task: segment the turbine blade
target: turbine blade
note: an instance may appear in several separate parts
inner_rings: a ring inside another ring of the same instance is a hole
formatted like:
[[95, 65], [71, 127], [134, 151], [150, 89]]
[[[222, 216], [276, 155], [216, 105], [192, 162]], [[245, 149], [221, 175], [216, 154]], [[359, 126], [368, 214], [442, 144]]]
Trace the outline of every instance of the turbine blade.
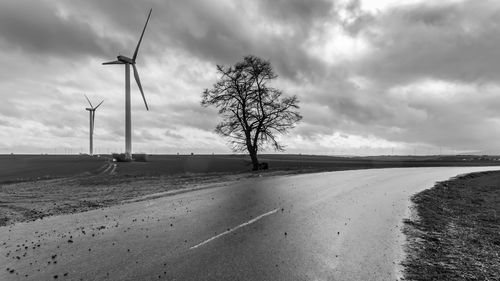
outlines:
[[94, 109], [94, 110], [98, 108], [104, 101], [103, 99]]
[[138, 52], [143, 36], [149, 20], [151, 15], [152, 9], [150, 9], [147, 20], [144, 27], [139, 40], [133, 56], [132, 59], [135, 62]]
[[114, 61], [106, 62], [102, 63], [103, 65], [118, 64], [124, 64], [124, 63], [118, 60]]
[[86, 95], [85, 93], [84, 95], [91, 107], [92, 109], [93, 107], [93, 106], [89, 99]]
[[140, 80], [138, 72], [136, 67], [135, 64], [132, 64], [134, 72], [134, 76], [141, 93], [143, 99], [147, 110], [149, 110], [145, 97]]

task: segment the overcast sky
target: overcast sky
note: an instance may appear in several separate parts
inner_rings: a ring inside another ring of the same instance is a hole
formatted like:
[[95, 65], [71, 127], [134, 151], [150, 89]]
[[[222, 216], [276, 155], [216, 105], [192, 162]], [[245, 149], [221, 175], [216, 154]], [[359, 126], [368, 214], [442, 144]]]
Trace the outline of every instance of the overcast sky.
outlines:
[[500, 1], [418, 1], [252, 0], [183, 1], [89, 0], [56, 1], [32, 0], [0, 0], [0, 153], [75, 153], [88, 151], [88, 113], [84, 92], [95, 103], [105, 100], [96, 113], [94, 145], [98, 153], [124, 151], [124, 67], [119, 65], [102, 66], [102, 62], [113, 60], [120, 54], [132, 56], [149, 9], [154, 9], [136, 62], [150, 110], [146, 111], [136, 84], [132, 79], [132, 110], [133, 150], [151, 153], [231, 153], [226, 141], [212, 132], [219, 119], [214, 109], [200, 107], [201, 92], [217, 80], [215, 64], [233, 65], [249, 53], [269, 60], [279, 76], [274, 84], [286, 94], [299, 96], [303, 120], [287, 135], [280, 138], [290, 153], [335, 154], [375, 154], [500, 153]]

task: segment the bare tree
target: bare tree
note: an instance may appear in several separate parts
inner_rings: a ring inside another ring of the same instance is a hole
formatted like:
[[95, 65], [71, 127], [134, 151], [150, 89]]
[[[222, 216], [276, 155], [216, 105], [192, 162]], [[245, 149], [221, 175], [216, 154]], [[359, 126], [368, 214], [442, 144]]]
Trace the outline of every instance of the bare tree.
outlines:
[[228, 138], [233, 150], [238, 151], [247, 150], [252, 160], [253, 170], [259, 170], [259, 163], [257, 157], [258, 152], [269, 146], [281, 152], [284, 148], [276, 139], [276, 135], [287, 133], [302, 117], [298, 111], [298, 100], [296, 96], [282, 97], [283, 93], [277, 89], [270, 87], [267, 83], [278, 77], [272, 70], [270, 62], [254, 56], [245, 56], [243, 60], [230, 67], [217, 65], [217, 71], [220, 76], [218, 80], [211, 89], [205, 89], [202, 95], [202, 106], [214, 105], [222, 117], [223, 121], [217, 125], [215, 131], [220, 135]]

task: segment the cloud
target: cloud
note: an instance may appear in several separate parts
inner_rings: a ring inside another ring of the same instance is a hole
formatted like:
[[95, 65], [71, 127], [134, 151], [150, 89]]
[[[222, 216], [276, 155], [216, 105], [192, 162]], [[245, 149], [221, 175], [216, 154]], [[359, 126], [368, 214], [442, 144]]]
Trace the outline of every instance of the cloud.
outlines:
[[150, 7], [153, 13], [141, 47], [137, 65], [151, 111], [146, 111], [136, 85], [132, 78], [132, 113], [135, 147], [163, 149], [167, 151], [229, 152], [224, 140], [212, 132], [219, 120], [215, 109], [200, 107], [201, 92], [217, 80], [216, 64], [233, 65], [245, 55], [252, 54], [270, 60], [279, 77], [272, 85], [299, 98], [303, 121], [282, 140], [294, 152], [330, 153], [340, 146], [359, 151], [385, 152], [390, 146], [405, 150], [416, 145], [428, 148], [441, 147], [466, 151], [496, 151], [496, 140], [500, 137], [498, 109], [500, 105], [499, 60], [497, 50], [500, 40], [498, 21], [500, 6], [496, 1], [432, 1], [417, 0], [404, 2], [388, 0], [374, 6], [372, 1], [295, 0], [221, 1], [188, 0], [184, 1], [113, 1], [79, 0], [69, 1], [21, 1], [0, 2], [0, 45], [5, 52], [0, 54], [0, 87], [2, 94], [0, 113], [1, 139], [5, 147], [23, 149], [30, 147], [49, 149], [53, 145], [87, 147], [88, 117], [84, 92], [94, 101], [106, 100], [96, 114], [95, 146], [119, 151], [123, 146], [124, 124], [123, 66], [101, 66], [102, 62], [114, 59], [118, 54], [132, 55]]
[[183, 136], [170, 130], [166, 130], [164, 133], [165, 136], [170, 137], [174, 139], [175, 139], [179, 140], [184, 138]]
[[51, 56], [62, 56], [68, 59], [75, 58], [79, 60], [81, 56], [92, 56], [105, 54], [111, 46], [106, 44], [87, 22], [82, 21], [78, 18], [66, 18], [56, 6], [46, 1], [24, 1], [20, 2], [12, 1], [2, 1], [0, 4], [0, 44], [2, 44], [4, 50], [20, 49], [26, 54], [37, 56], [37, 59], [46, 59]]
[[427, 145], [431, 147], [452, 147], [466, 151], [495, 151], [495, 140], [500, 132], [496, 128], [498, 115], [494, 110], [500, 97], [497, 93], [498, 81], [498, 63], [496, 53], [498, 30], [495, 26], [499, 5], [490, 1], [482, 2], [465, 1], [436, 4], [427, 2], [389, 8], [376, 13], [360, 10], [362, 5], [355, 5], [340, 16], [343, 26], [351, 37], [364, 41], [370, 47], [367, 52], [331, 66], [321, 82], [306, 86], [307, 95], [303, 95], [301, 110], [304, 116], [303, 123], [296, 130], [303, 137], [313, 136], [317, 139], [328, 138], [334, 132], [345, 133], [366, 138], [371, 136], [400, 143]]
[[168, 46], [186, 50], [193, 55], [218, 64], [233, 64], [247, 54], [254, 54], [271, 60], [282, 75], [292, 78], [302, 75], [308, 75], [314, 72], [320, 72], [324, 67], [321, 61], [307, 54], [302, 46], [312, 28], [326, 17], [330, 17], [330, 10], [332, 6], [330, 1], [312, 1], [306, 5], [299, 1], [274, 1], [250, 2], [242, 6], [229, 1], [220, 1], [217, 6], [208, 1], [185, 1], [183, 2], [171, 2], [154, 13], [160, 13], [171, 19], [169, 24], [158, 26], [161, 35], [158, 39]]
[[500, 59], [497, 55], [497, 47], [500, 42], [500, 30], [497, 24], [500, 5], [497, 1], [465, 1], [461, 3], [423, 3], [395, 8], [387, 11], [371, 21], [366, 23], [362, 32], [364, 37], [373, 45], [373, 52], [369, 58], [359, 62], [356, 69], [359, 73], [379, 80], [389, 85], [396, 83], [403, 84], [417, 79], [430, 78], [446, 80], [457, 80], [471, 82], [481, 82], [498, 81], [498, 72], [500, 68]]

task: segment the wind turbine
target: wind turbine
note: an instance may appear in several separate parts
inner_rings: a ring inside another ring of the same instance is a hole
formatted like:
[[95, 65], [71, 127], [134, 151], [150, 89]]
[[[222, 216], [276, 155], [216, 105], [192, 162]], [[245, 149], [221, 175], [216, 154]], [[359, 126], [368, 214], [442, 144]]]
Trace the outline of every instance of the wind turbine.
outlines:
[[145, 105], [147, 110], [149, 110], [144, 94], [136, 66], [136, 60], [139, 48], [145, 31], [152, 11], [152, 9], [150, 9], [146, 22], [137, 45], [132, 58], [120, 55], [118, 56], [116, 61], [112, 61], [103, 63], [103, 65], [116, 64], [125, 64], [125, 156], [127, 160], [132, 160], [131, 147], [131, 115], [130, 92], [130, 65], [132, 65], [134, 72], [134, 76], [141, 93]]
[[88, 97], [84, 94], [85, 97], [90, 105], [90, 108], [86, 108], [87, 111], [89, 111], [89, 118], [90, 122], [89, 135], [90, 142], [89, 147], [89, 155], [93, 155], [93, 138], [94, 126], [95, 114], [95, 110], [102, 104], [104, 100], [99, 103], [96, 107], [94, 107]]

